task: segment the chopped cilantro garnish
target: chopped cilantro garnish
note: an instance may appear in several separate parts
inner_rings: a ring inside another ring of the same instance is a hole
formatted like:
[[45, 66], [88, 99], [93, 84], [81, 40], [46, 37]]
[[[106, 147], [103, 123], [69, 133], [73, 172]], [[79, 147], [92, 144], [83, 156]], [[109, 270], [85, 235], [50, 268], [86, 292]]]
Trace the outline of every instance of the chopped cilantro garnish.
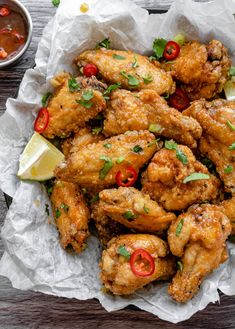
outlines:
[[101, 133], [103, 128], [101, 127], [96, 127], [98, 128], [93, 128], [92, 131], [93, 136], [94, 135], [99, 135], [97, 134]]
[[228, 165], [224, 170], [225, 173], [231, 173], [233, 170], [233, 166], [232, 165]]
[[152, 82], [153, 80], [153, 75], [152, 77], [149, 73], [147, 76], [143, 77], [143, 80], [145, 84], [148, 84]]
[[121, 71], [120, 74], [126, 78], [128, 79], [128, 84], [131, 86], [138, 86], [140, 82], [137, 78], [131, 75], [126, 73], [125, 71]]
[[78, 100], [76, 100], [76, 102], [88, 109], [92, 107], [93, 103], [89, 101], [94, 97], [94, 93], [93, 90], [86, 90], [84, 91], [83, 91], [82, 95], [82, 99]]
[[57, 219], [61, 216], [61, 212], [57, 207], [55, 210], [55, 215]]
[[147, 146], [150, 147], [158, 143], [160, 139], [158, 139], [160, 138], [156, 139], [149, 143], [148, 144]]
[[52, 0], [52, 4], [56, 7], [58, 7], [60, 3], [60, 0]]
[[200, 173], [196, 173], [196, 172], [186, 177], [183, 181], [183, 183], [187, 183], [191, 181], [201, 180], [205, 180], [210, 179], [210, 176], [208, 174]]
[[150, 62], [156, 61], [157, 60], [155, 56], [150, 56], [149, 59]]
[[230, 75], [233, 76], [235, 75], [235, 67], [233, 66], [232, 66], [229, 71]]
[[109, 143], [105, 143], [107, 144], [103, 144], [104, 147], [108, 149], [109, 149], [113, 146]]
[[143, 149], [140, 145], [136, 145], [135, 147], [134, 145], [133, 152], [138, 153], [142, 152], [143, 150]]
[[102, 156], [101, 155], [100, 160], [104, 160], [105, 161], [104, 165], [101, 169], [99, 173], [99, 178], [100, 180], [104, 180], [106, 176], [110, 170], [113, 166], [113, 164], [112, 159], [107, 156]]
[[105, 38], [105, 39], [97, 44], [96, 49], [103, 48], [109, 49], [110, 45], [110, 41], [109, 38]]
[[165, 144], [166, 145], [164, 145], [166, 149], [171, 150], [177, 150], [177, 148], [178, 144], [174, 141], [173, 140], [167, 141], [166, 139]]
[[69, 210], [69, 206], [63, 203], [60, 205], [61, 210], [62, 209], [67, 213]]
[[143, 209], [146, 214], [150, 213], [149, 212], [149, 208], [144, 205]]
[[157, 59], [160, 59], [163, 55], [164, 50], [167, 43], [167, 40], [166, 40], [162, 38], [158, 39], [155, 39], [153, 43], [153, 50], [155, 55]]
[[231, 144], [228, 148], [230, 150], [235, 150], [235, 142]]
[[117, 158], [116, 163], [119, 164], [120, 164], [126, 159], [122, 156], [121, 156]]
[[233, 131], [235, 131], [235, 126], [228, 120], [227, 119], [226, 123], [229, 128]]
[[125, 57], [117, 54], [113, 54], [113, 56], [111, 56], [115, 59], [120, 60], [124, 60], [127, 58]]
[[134, 60], [132, 64], [132, 67], [135, 68], [139, 66], [138, 64], [138, 60], [136, 54], [134, 57]]
[[131, 255], [129, 251], [126, 249], [125, 245], [122, 245], [118, 247], [118, 252], [117, 250], [118, 254], [119, 254], [124, 257], [128, 259], [129, 260]]
[[162, 127], [158, 124], [150, 124], [149, 128], [148, 129], [149, 131], [153, 133], [157, 133], [161, 131], [162, 129]]
[[176, 155], [177, 159], [181, 161], [184, 165], [188, 164], [188, 159], [184, 152], [177, 148], [176, 153]]
[[52, 186], [50, 186], [47, 188], [47, 192], [49, 196], [52, 194], [52, 190], [53, 190]]
[[162, 96], [164, 99], [169, 99], [170, 96], [169, 92], [164, 93]]
[[47, 92], [42, 98], [41, 103], [42, 101], [42, 106], [45, 107], [47, 106], [49, 98], [53, 95], [52, 94], [51, 92]]
[[119, 88], [120, 88], [121, 84], [119, 83], [111, 85], [104, 91], [103, 96], [106, 98], [104, 99], [108, 99], [110, 98], [106, 96], [108, 95], [113, 91]]
[[138, 217], [132, 213], [133, 212], [129, 210], [123, 214], [123, 217], [129, 221], [131, 222], [132, 221], [136, 219]]
[[75, 78], [72, 78], [68, 80], [68, 86], [71, 93], [72, 91], [72, 93], [76, 91], [79, 91], [80, 89], [80, 87]]
[[182, 272], [183, 269], [183, 265], [181, 261], [177, 261], [177, 269]]
[[180, 234], [183, 227], [184, 222], [184, 218], [182, 218], [177, 226], [176, 231], [176, 236], [178, 237]]

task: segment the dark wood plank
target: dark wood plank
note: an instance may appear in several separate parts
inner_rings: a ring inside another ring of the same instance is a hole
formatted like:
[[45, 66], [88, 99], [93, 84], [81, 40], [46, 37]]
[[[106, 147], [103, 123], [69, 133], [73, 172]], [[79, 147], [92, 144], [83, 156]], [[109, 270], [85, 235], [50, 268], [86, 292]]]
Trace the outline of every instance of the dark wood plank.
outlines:
[[[111, 313], [107, 313], [96, 300], [80, 301], [54, 297], [32, 292], [26, 292], [13, 289], [7, 279], [0, 277], [0, 329], [26, 329], [30, 328], [34, 329], [38, 328], [42, 329], [53, 328], [63, 329], [68, 328], [81, 329], [89, 328], [110, 329], [116, 327], [120, 329], [127, 329], [131, 328], [140, 329], [144, 328], [148, 329], [164, 327], [166, 329], [176, 328], [183, 329], [200, 329], [204, 328], [213, 329], [235, 329], [235, 297], [221, 296], [221, 303], [211, 304], [203, 311], [194, 316], [189, 320], [177, 325], [169, 324], [146, 312], [138, 310], [134, 307], [130, 307], [124, 310]], [[0, 112], [4, 112], [6, 99], [15, 95], [25, 70], [33, 65], [37, 44], [42, 33], [43, 28], [55, 11], [51, 4], [51, 0], [42, 0], [38, 1], [26, 0], [22, 0], [29, 10], [32, 16], [34, 25], [34, 33], [31, 45], [22, 61], [15, 67], [0, 71]], [[172, 0], [134, 0], [138, 4], [148, 8], [165, 10], [168, 9]], [[2, 225], [7, 209], [2, 193], [0, 195], [0, 226]], [[0, 240], [0, 257], [3, 252], [3, 246]]]

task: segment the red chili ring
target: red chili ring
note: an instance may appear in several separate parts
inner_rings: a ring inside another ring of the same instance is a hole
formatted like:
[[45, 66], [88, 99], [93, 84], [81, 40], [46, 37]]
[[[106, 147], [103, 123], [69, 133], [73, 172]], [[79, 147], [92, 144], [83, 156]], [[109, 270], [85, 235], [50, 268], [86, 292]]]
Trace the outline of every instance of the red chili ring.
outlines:
[[[153, 274], [155, 270], [155, 263], [153, 258], [146, 250], [142, 249], [136, 249], [132, 254], [130, 258], [130, 266], [133, 273], [137, 276], [145, 277]], [[139, 263], [139, 259], [140, 257], [140, 261]], [[148, 267], [147, 268], [147, 269], [144, 268]]]
[[98, 69], [96, 65], [92, 64], [88, 64], [90, 63], [86, 64], [83, 68], [83, 73], [86, 77], [97, 76], [98, 72]]
[[190, 106], [190, 101], [187, 95], [181, 88], [177, 87], [175, 93], [170, 96], [169, 100], [169, 104], [170, 106], [175, 108], [180, 111], [182, 111], [186, 109], [186, 108]]
[[131, 174], [131, 177], [126, 178], [127, 182], [123, 181], [124, 176], [122, 172], [120, 171], [118, 171], [115, 178], [118, 185], [118, 186], [127, 187], [133, 186], [136, 181], [138, 177], [138, 175], [136, 171], [132, 166], [128, 166], [125, 170], [126, 175], [125, 176], [128, 174]]
[[1, 7], [0, 10], [0, 15], [1, 17], [5, 17], [9, 15], [11, 12], [9, 8], [5, 7]]
[[169, 60], [167, 61], [173, 60], [178, 57], [178, 56], [180, 52], [180, 46], [174, 41], [168, 41], [166, 45], [163, 53], [163, 57], [167, 60]]
[[47, 109], [46, 108], [42, 108], [39, 112], [34, 124], [34, 130], [39, 133], [42, 133], [47, 128], [49, 121], [49, 113]]

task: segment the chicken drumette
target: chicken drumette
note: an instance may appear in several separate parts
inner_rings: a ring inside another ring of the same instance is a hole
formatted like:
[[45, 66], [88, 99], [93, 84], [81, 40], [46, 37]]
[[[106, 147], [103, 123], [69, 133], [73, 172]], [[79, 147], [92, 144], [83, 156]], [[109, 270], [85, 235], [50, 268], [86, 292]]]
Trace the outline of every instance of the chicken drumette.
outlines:
[[171, 252], [176, 256], [181, 257], [181, 261], [178, 262], [179, 268], [168, 289], [169, 294], [178, 302], [185, 302], [190, 299], [196, 294], [203, 279], [227, 259], [226, 240], [231, 231], [231, 227], [228, 217], [216, 205], [195, 205], [189, 208], [188, 212], [180, 215], [177, 220], [173, 221], [168, 232], [168, 241]]

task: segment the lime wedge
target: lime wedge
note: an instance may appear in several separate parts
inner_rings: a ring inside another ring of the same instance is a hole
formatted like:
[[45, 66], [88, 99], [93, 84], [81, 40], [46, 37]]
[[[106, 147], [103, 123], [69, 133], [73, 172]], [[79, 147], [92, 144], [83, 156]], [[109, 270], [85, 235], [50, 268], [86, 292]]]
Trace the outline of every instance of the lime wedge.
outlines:
[[20, 158], [19, 163], [19, 170], [17, 176], [21, 179], [33, 180], [42, 181], [47, 180], [54, 177], [54, 170], [57, 165], [64, 159], [64, 155], [52, 144], [39, 134], [35, 132], [26, 146]]

